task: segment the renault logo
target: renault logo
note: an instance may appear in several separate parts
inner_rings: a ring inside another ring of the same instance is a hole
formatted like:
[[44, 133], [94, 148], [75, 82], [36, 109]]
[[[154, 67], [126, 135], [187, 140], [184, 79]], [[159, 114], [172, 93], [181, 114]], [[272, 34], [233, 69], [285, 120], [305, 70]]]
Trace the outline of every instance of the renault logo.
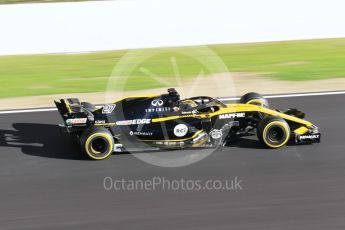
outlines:
[[164, 103], [162, 100], [158, 99], [154, 100], [151, 102], [151, 105], [157, 107], [158, 106], [162, 106]]

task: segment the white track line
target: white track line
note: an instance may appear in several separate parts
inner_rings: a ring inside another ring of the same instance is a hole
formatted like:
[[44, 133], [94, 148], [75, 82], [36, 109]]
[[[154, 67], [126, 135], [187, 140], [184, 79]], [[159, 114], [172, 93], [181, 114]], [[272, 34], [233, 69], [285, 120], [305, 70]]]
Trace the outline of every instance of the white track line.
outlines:
[[57, 109], [55, 108], [48, 108], [44, 109], [30, 109], [16, 110], [0, 111], [0, 114], [14, 114], [35, 112], [44, 112], [53, 111], [57, 111]]
[[[336, 95], [340, 95], [345, 94], [345, 91], [336, 91], [334, 92], [327, 92], [309, 93], [289, 94], [273, 95], [263, 96], [266, 98], [287, 98], [298, 97], [315, 96], [319, 96]], [[57, 109], [55, 108], [44, 108], [42, 109], [30, 109], [16, 110], [0, 111], [0, 114], [16, 114], [23, 113], [42, 112], [57, 111]], [[223, 101], [228, 101], [241, 99], [238, 97], [229, 97], [227, 98], [221, 98], [218, 100]]]
[[[315, 96], [319, 96], [336, 95], [340, 95], [345, 94], [345, 91], [337, 91], [333, 92], [325, 92], [311, 93], [307, 93], [289, 94], [271, 95], [263, 96], [266, 98], [287, 98], [298, 97]], [[241, 98], [239, 97], [231, 97], [227, 98], [221, 98], [217, 100], [223, 101], [232, 100], [237, 100]]]

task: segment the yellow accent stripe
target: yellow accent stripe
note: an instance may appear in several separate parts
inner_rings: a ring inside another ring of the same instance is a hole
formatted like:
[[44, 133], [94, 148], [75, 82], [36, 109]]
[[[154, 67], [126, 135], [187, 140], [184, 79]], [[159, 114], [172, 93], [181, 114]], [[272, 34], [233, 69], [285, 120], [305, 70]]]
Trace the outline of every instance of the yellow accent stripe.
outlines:
[[95, 124], [95, 126], [113, 126], [117, 124], [115, 123], [97, 123], [99, 124]]
[[180, 116], [173, 116], [158, 118], [154, 118], [153, 117], [152, 122], [161, 122], [169, 120], [179, 119], [183, 118], [192, 117], [200, 117], [200, 115], [182, 115]]
[[70, 107], [69, 103], [67, 99], [63, 99], [66, 105], [66, 109], [67, 108], [69, 113], [72, 113], [72, 111]]
[[260, 108], [260, 110], [264, 113], [274, 116], [277, 116], [287, 120], [292, 121], [297, 123], [302, 124], [308, 127], [313, 125], [312, 124], [312, 123], [308, 121], [292, 116], [279, 112], [272, 110], [264, 108]]
[[152, 122], [161, 122], [170, 120], [179, 119], [190, 117], [195, 118], [208, 118], [220, 115], [221, 114], [231, 113], [248, 112], [258, 112], [266, 114], [271, 116], [275, 116], [280, 117], [289, 121], [291, 121], [307, 126], [307, 127], [312, 126], [312, 123], [308, 121], [292, 116], [276, 111], [255, 105], [247, 104], [229, 104], [227, 108], [222, 108], [219, 110], [215, 112], [206, 114], [192, 114], [188, 115], [172, 116], [160, 118], [156, 118], [152, 119]]
[[152, 141], [167, 142], [178, 142], [192, 139], [194, 138], [202, 132], [205, 130], [200, 130], [198, 131], [191, 137], [182, 139], [170, 140], [141, 140], [144, 141]]
[[148, 98], [159, 97], [160, 95], [151, 94], [149, 95], [133, 96], [129, 96], [121, 98], [122, 99], [117, 100], [114, 102], [112, 103], [114, 104], [120, 101], [130, 98]]
[[[112, 104], [116, 104], [116, 103], [129, 98], [152, 98], [161, 96], [159, 95], [155, 95], [153, 94], [151, 95], [135, 96], [127, 96], [117, 100], [111, 103]], [[98, 109], [94, 111], [97, 111], [103, 109], [101, 108]]]
[[263, 103], [262, 100], [258, 99], [253, 99], [249, 101], [245, 104], [259, 103], [262, 107]]
[[302, 126], [303, 127], [298, 128], [295, 130], [294, 131], [295, 133], [301, 135], [306, 133], [310, 130], [306, 127]]

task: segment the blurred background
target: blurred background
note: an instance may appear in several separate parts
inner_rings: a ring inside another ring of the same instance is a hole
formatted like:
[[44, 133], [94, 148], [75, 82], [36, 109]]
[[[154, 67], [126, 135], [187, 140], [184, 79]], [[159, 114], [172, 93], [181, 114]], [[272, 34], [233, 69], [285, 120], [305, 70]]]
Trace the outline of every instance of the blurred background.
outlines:
[[69, 1], [46, 1], [0, 0], [0, 38], [0, 83], [3, 87], [0, 92], [0, 110], [22, 108], [51, 107], [53, 99], [64, 97], [78, 97], [94, 103], [105, 103], [109, 98], [109, 92], [113, 98], [131, 94], [164, 92], [166, 88], [175, 87], [184, 95], [206, 95], [218, 97], [237, 96], [251, 91], [267, 94], [345, 90], [345, 15], [341, 12], [345, 5], [341, 0], [321, 1], [298, 0], [284, 1], [265, 0], [259, 1], [209, 0], [203, 1], [159, 0]]

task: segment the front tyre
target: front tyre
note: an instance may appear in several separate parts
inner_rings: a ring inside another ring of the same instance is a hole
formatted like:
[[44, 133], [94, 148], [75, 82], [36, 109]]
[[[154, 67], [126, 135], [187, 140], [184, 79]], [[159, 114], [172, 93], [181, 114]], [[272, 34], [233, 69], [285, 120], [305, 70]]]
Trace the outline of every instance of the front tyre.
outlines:
[[266, 117], [266, 118], [262, 120], [259, 124], [257, 128], [257, 135], [260, 142], [265, 146], [269, 148], [279, 148], [283, 146], [289, 141], [290, 137], [290, 132], [291, 134], [290, 128], [286, 121], [284, 119], [277, 117]]
[[251, 104], [260, 106], [268, 108], [269, 107], [269, 103], [268, 102], [263, 96], [259, 94], [254, 92], [251, 92], [244, 95], [240, 98], [240, 103], [245, 104]]
[[106, 158], [110, 156], [113, 152], [114, 144], [114, 140], [112, 134], [106, 128], [102, 127], [92, 127], [84, 132], [81, 137], [81, 148], [88, 158], [95, 160], [101, 160]]

